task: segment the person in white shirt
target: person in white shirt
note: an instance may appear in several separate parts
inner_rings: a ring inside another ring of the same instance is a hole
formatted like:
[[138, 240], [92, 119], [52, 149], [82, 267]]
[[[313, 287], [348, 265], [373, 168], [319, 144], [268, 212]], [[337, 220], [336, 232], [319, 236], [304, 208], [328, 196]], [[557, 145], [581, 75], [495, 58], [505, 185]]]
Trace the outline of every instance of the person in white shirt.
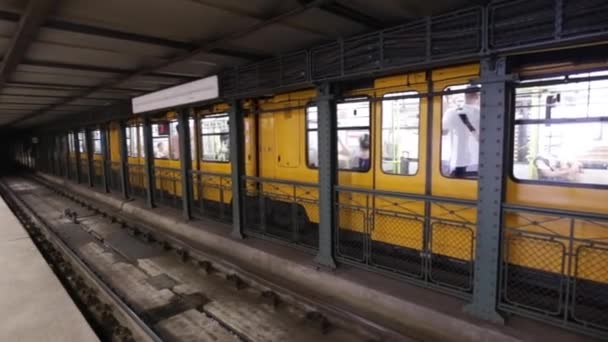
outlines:
[[479, 91], [467, 92], [462, 96], [457, 96], [454, 107], [445, 112], [443, 119], [443, 134], [450, 134], [451, 141], [450, 174], [453, 177], [463, 178], [469, 176], [476, 176], [476, 171], [470, 170], [478, 164], [480, 115], [479, 104]]

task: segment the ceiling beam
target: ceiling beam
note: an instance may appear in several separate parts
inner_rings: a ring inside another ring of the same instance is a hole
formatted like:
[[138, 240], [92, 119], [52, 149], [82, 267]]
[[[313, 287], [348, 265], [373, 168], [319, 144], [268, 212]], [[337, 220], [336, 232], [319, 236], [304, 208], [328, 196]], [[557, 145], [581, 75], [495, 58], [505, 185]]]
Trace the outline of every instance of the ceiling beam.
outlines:
[[369, 28], [376, 29], [381, 29], [386, 27], [387, 25], [375, 18], [371, 16], [336, 2], [330, 3], [319, 7], [323, 10], [332, 14], [349, 20], [363, 25]]
[[54, 0], [30, 0], [24, 13], [20, 18], [17, 29], [10, 42], [7, 50], [0, 64], [0, 89], [16, 69], [38, 32], [40, 27], [57, 2]]
[[[68, 63], [52, 62], [48, 61], [32, 60], [26, 59], [21, 62], [22, 65], [27, 65], [59, 69], [64, 69], [81, 71], [85, 71], [105, 73], [122, 74], [122, 75], [132, 73], [136, 71], [132, 69], [126, 69], [110, 67], [89, 65]], [[160, 77], [164, 77], [185, 80], [192, 80], [200, 78], [195, 76], [175, 75], [157, 72], [147, 75], [149, 76]]]
[[185, 61], [198, 55], [204, 53], [220, 48], [225, 43], [252, 33], [296, 15], [304, 12], [310, 9], [325, 5], [335, 0], [315, 0], [305, 4], [302, 4], [297, 8], [275, 16], [246, 28], [229, 33], [219, 38], [199, 43], [200, 47], [193, 51], [177, 55], [169, 61], [164, 61], [151, 67], [142, 69], [131, 74], [121, 77], [98, 86], [86, 89], [74, 96], [66, 99], [57, 104], [49, 106], [34, 112], [17, 120], [12, 121], [10, 125], [25, 121], [45, 113], [72, 101], [109, 88], [113, 88], [136, 77], [154, 72], [161, 68], [165, 68], [174, 64]]

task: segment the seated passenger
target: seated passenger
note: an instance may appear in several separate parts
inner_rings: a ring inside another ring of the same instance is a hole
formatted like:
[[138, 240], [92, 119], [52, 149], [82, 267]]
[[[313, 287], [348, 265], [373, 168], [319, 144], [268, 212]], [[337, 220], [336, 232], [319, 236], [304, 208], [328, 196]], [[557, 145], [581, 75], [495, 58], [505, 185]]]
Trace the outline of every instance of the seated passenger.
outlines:
[[537, 156], [533, 161], [533, 165], [536, 169], [539, 180], [558, 181], [572, 181], [576, 180], [578, 174], [583, 173], [581, 163], [576, 161], [572, 162], [564, 161], [560, 161], [554, 156], [547, 157]]
[[162, 142], [158, 142], [156, 146], [155, 153], [155, 158], [161, 159], [168, 158], [168, 154], [166, 150], [165, 144]]

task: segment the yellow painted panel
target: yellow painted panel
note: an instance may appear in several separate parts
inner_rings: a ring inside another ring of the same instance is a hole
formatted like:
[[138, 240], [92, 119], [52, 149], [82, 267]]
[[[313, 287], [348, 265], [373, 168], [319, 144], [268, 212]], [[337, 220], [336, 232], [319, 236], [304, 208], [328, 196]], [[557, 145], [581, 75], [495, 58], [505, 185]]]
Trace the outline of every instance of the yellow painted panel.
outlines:
[[300, 166], [300, 159], [301, 149], [299, 144], [294, 144], [294, 141], [301, 141], [303, 134], [301, 125], [301, 116], [302, 114], [299, 109], [286, 110], [274, 113], [275, 135], [276, 142], [275, 143], [277, 154], [277, 166], [283, 168], [296, 168]]

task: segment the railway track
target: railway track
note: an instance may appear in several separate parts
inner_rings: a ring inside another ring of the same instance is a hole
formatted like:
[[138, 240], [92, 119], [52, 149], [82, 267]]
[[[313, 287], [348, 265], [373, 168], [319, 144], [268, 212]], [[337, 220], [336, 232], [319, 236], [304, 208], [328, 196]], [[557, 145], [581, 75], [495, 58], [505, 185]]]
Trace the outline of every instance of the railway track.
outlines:
[[190, 247], [187, 243], [157, 232], [110, 208], [88, 202], [38, 179], [28, 178], [4, 178], [0, 183], [0, 192], [24, 225], [81, 307], [102, 339], [116, 341], [337, 341], [406, 341], [410, 339], [358, 316], [325, 303], [315, 302], [291, 290], [277, 286], [228, 263]]

